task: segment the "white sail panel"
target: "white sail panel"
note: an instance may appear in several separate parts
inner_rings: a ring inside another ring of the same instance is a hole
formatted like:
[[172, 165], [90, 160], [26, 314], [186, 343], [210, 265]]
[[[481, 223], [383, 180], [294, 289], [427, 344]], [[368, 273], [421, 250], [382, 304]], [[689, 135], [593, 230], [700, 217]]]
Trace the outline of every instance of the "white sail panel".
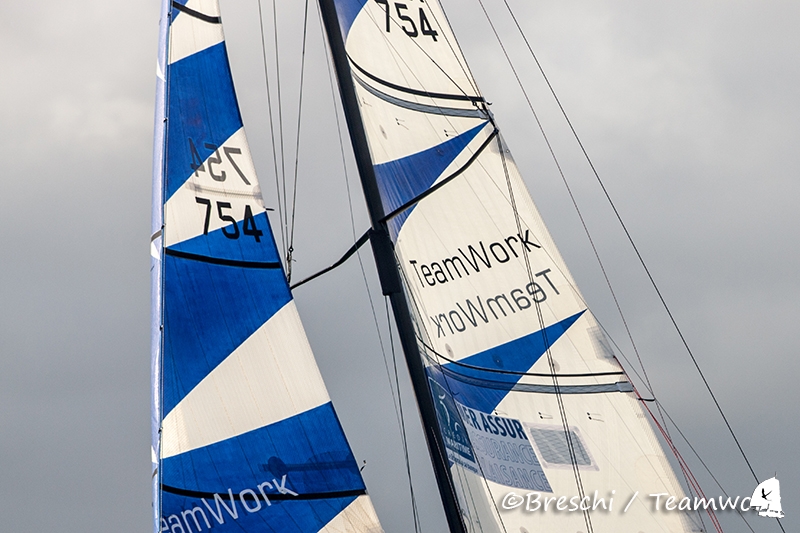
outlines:
[[157, 469], [154, 476], [155, 531], [292, 531], [308, 533], [322, 531], [374, 532], [381, 531], [357, 465], [327, 393], [290, 294], [257, 179], [236, 98], [216, 0], [165, 1], [164, 13], [169, 25], [162, 30], [163, 84], [159, 81], [159, 111], [157, 137], [154, 213], [160, 225], [151, 241], [155, 249], [154, 290], [154, 459]]
[[680, 497], [683, 493], [638, 399], [566, 267], [523, 182], [495, 122], [468, 69], [438, 2], [336, 0], [338, 16], [383, 205], [395, 243], [395, 250], [427, 370], [462, 515], [468, 531], [586, 531], [588, 520], [599, 531], [694, 531], [695, 526], [676, 515], [654, 512], [643, 498], [625, 513], [529, 512], [500, 508], [506, 493], [538, 491], [541, 495], [615, 497], [615, 506], [638, 490], [642, 494], [664, 492]]

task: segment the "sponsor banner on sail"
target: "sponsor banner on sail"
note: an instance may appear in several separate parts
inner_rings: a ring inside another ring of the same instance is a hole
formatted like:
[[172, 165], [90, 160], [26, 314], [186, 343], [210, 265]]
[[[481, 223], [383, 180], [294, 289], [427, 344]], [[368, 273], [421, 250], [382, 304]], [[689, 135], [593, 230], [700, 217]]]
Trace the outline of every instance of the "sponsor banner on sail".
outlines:
[[432, 379], [428, 380], [437, 403], [437, 416], [446, 442], [448, 459], [489, 480], [504, 486], [533, 491], [552, 492], [541, 465], [532, 447], [522, 423], [518, 420], [494, 415], [472, 409], [453, 400], [447, 389]]

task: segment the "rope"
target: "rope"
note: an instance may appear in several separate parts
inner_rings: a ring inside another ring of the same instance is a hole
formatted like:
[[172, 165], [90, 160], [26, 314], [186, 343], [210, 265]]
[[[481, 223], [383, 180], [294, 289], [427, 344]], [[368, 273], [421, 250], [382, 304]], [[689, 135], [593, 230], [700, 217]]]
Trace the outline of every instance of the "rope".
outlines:
[[[282, 111], [283, 106], [282, 103], [280, 73], [279, 47], [277, 17], [276, 0], [272, 0], [272, 9], [274, 33], [275, 60], [276, 66], [276, 80], [278, 115], [278, 129], [280, 145], [281, 176], [283, 203], [283, 210], [285, 214], [283, 220], [283, 230], [288, 239], [288, 218], [286, 192], [285, 157]], [[290, 257], [291, 253], [288, 249], [284, 251], [287, 262], [286, 268], [288, 273], [291, 267]], [[279, 201], [281, 195], [279, 190]]]
[[289, 240], [287, 254], [287, 281], [291, 282], [293, 248], [296, 210], [297, 189], [299, 161], [301, 130], [304, 81], [306, 48], [307, 38], [308, 12], [308, 0], [305, 1], [301, 60], [301, 65], [297, 119], [294, 171], [292, 195], [291, 214], [291, 222], [289, 232]]
[[286, 237], [284, 229], [284, 217], [282, 205], [280, 201], [281, 193], [274, 129], [273, 111], [266, 53], [265, 36], [261, 0], [258, 0], [258, 7], [262, 50], [262, 54], [268, 109], [272, 154], [275, 177], [277, 198], [282, 254], [285, 258], [286, 252]]
[[564, 108], [533, 50], [518, 21], [507, 1], [503, 0], [525, 42], [528, 49], [557, 104], [606, 198], [635, 253], [669, 318], [692, 361], [733, 439], [748, 468], [758, 483], [758, 478], [737, 437], [714, 393], [685, 338], [650, 271], [602, 180]]
[[389, 339], [394, 373], [395, 385], [397, 392], [397, 400], [399, 408], [399, 418], [401, 429], [401, 437], [403, 448], [405, 464], [409, 487], [415, 531], [419, 533], [420, 529], [419, 515], [413, 486], [409, 455], [408, 451], [407, 436], [405, 425], [401, 394], [398, 375], [396, 355], [391, 327], [391, 322], [388, 296], [384, 296], [384, 300], [386, 312], [387, 324], [389, 331]]

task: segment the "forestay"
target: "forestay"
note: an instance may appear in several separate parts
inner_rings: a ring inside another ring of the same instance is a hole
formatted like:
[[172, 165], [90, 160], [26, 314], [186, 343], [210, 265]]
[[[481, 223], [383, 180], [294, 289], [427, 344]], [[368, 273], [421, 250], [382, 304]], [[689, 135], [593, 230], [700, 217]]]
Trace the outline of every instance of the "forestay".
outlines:
[[177, 533], [205, 531], [342, 532], [381, 532], [358, 468], [328, 396], [292, 300], [268, 220], [236, 100], [217, 0], [191, 0], [179, 3], [164, 1], [158, 69], [153, 218], [153, 397], [154, 531]]
[[[573, 280], [530, 197], [437, 1], [335, 0], [337, 12], [382, 201], [395, 244], [395, 252], [413, 317], [450, 463], [450, 471], [467, 531], [692, 531], [696, 528], [673, 513], [654, 513], [644, 497], [634, 502], [623, 516], [622, 508], [632, 494], [667, 493], [678, 496], [683, 494], [631, 386]], [[607, 506], [614, 497], [613, 512], [533, 512], [502, 509], [502, 500], [510, 491], [554, 496], [604, 498]]]

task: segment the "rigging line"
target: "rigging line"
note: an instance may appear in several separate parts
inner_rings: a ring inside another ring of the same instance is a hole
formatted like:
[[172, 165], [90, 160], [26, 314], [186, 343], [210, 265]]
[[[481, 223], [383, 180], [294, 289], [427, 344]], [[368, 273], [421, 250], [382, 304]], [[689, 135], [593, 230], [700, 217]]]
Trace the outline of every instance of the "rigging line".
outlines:
[[258, 0], [258, 7], [262, 50], [262, 54], [268, 109], [272, 155], [275, 176], [276, 190], [277, 195], [276, 200], [278, 207], [280, 235], [281, 239], [282, 256], [286, 257], [286, 238], [284, 230], [284, 216], [281, 202], [280, 201], [281, 193], [274, 128], [273, 112], [268, 70], [262, 9], [262, 1]]
[[345, 252], [341, 258], [331, 265], [305, 278], [300, 281], [290, 285], [290, 289], [293, 290], [298, 287], [317, 278], [341, 265], [361, 248], [369, 239], [372, 230], [369, 229]]
[[305, 0], [302, 47], [301, 58], [301, 67], [299, 89], [298, 111], [295, 152], [292, 200], [291, 209], [291, 221], [287, 255], [287, 281], [291, 282], [293, 245], [294, 237], [298, 177], [302, 111], [306, 51], [307, 37], [308, 15], [308, 0]]
[[[346, 189], [350, 220], [353, 239], [356, 240], [356, 233], [351, 189], [349, 183], [349, 174], [348, 174], [341, 123], [339, 116], [336, 94], [333, 77], [333, 73], [330, 66], [332, 59], [332, 52], [329, 47], [329, 43], [325, 37], [325, 31], [322, 19], [322, 15], [317, 4], [317, 10], [322, 40], [328, 59], [326, 64], [329, 80], [339, 146], [343, 172]], [[358, 260], [368, 300], [371, 308], [373, 319], [382, 353], [386, 360], [384, 346], [377, 316], [372, 298], [370, 289], [360, 252], [356, 250], [356, 255]]]
[[528, 49], [568, 125], [614, 213], [625, 233], [628, 240], [631, 245], [670, 319], [683, 344], [702, 379], [711, 397], [751, 473], [758, 483], [758, 478], [737, 437], [714, 393], [695, 357], [653, 277], [620, 214], [609, 194], [584, 146], [554, 89], [543, 69], [509, 4], [507, 0], [503, 0], [513, 19], [517, 28], [524, 40]]
[[[519, 86], [541, 133], [578, 216], [581, 224], [592, 249], [623, 325], [633, 350], [640, 366], [648, 389], [654, 397], [655, 392], [626, 318], [606, 270], [605, 266], [600, 257], [599, 252], [575, 197], [558, 160], [554, 150], [522, 81], [492, 21], [481, 0], [478, 0]], [[657, 403], [656, 407], [669, 438], [669, 432]], [[507, 1], [503, 0], [506, 7], [510, 10]]]
[[[644, 381], [641, 375], [637, 372], [635, 367], [627, 357], [623, 349], [619, 345], [609, 331], [605, 327], [601, 321], [595, 317], [596, 322], [614, 346], [620, 355], [626, 362], [630, 370], [642, 383]], [[570, 281], [569, 285], [573, 290], [576, 297], [588, 308], [588, 303], [583, 298], [578, 289]], [[440, 354], [426, 343], [422, 337], [417, 337], [423, 345], [438, 356], [444, 359], [449, 360], [447, 357]], [[698, 454], [691, 445], [687, 438], [682, 435], [694, 452], [696, 456]], [[713, 474], [707, 466], [705, 468], [712, 477], [713, 478]], [[669, 416], [662, 404], [660, 408]], [[542, 250], [550, 257], [549, 252], [545, 249]], [[672, 419], [670, 418], [672, 422], [680, 432], [680, 430]], [[457, 363], [459, 361], [451, 361]], [[700, 459], [699, 454], [697, 459]], [[564, 276], [568, 278], [570, 276]], [[550, 374], [546, 375], [550, 377]], [[622, 373], [627, 373], [623, 371]], [[688, 486], [688, 479], [687, 484]]]
[[[555, 390], [555, 394], [570, 457], [571, 464], [581, 502], [585, 496], [585, 493], [575, 451], [566, 411], [561, 392], [551, 348], [548, 340], [540, 303], [534, 299], [538, 319], [543, 338], [549, 365]], [[510, 176], [507, 165], [505, 148], [500, 137], [498, 135], [497, 142], [509, 195], [511, 205], [518, 231], [521, 235], [522, 230], [519, 213], [517, 208]], [[587, 533], [593, 533], [593, 526], [588, 510], [583, 510], [583, 516], [587, 529]], [[530, 260], [527, 254], [523, 254], [529, 282], [534, 283]], [[478, 1], [489, 21], [488, 16], [481, 0]]]
[[[346, 189], [352, 235], [355, 241], [356, 235], [352, 198], [347, 167], [341, 123], [339, 116], [337, 101], [332, 72], [330, 66], [332, 59], [332, 52], [329, 47], [329, 43], [325, 37], [325, 32], [321, 13], [317, 4], [317, 9], [322, 39], [328, 58], [326, 65], [328, 74], [338, 139], [343, 172]], [[382, 353], [385, 361], [386, 357], [384, 345], [368, 281], [362, 259], [359, 251], [355, 251], [360, 268], [368, 301], [369, 301], [375, 327]], [[388, 375], [388, 364], [387, 366], [387, 377]]]
[[[282, 103], [280, 73], [278, 30], [276, 0], [272, 0], [272, 7], [276, 71], [276, 80], [278, 115], [278, 129], [280, 145], [281, 177], [282, 186], [283, 206], [285, 216], [283, 221], [285, 233], [288, 239], [288, 208], [286, 196], [285, 154], [282, 112], [283, 107]], [[290, 267], [290, 251], [284, 250], [287, 261], [287, 271]]]
[[[690, 481], [693, 485], [698, 495], [705, 500], [705, 495], [696, 478], [689, 468], [688, 464], [677, 449], [672, 441], [668, 440], [670, 446], [678, 461], [681, 468], [686, 474]], [[705, 509], [714, 527], [718, 533], [722, 533], [722, 529], [713, 508], [710, 507]], [[642, 405], [653, 420], [663, 437], [666, 437], [666, 432], [648, 406], [643, 403]], [[638, 397], [640, 395], [634, 387], [634, 391]], [[698, 511], [698, 517], [700, 517], [702, 524], [702, 516]]]
[[[664, 414], [687, 445], [699, 461], [706, 471], [726, 497], [728, 497], [728, 493], [721, 484], [694, 447], [675, 422], [666, 410], [662, 407]], [[755, 533], [753, 529], [747, 521], [741, 510], [737, 508], [737, 512], [750, 530], [751, 532]], [[659, 403], [657, 399], [656, 401], [657, 405]]]
[[[494, 496], [488, 482], [488, 477], [476, 455], [475, 464], [480, 472], [485, 490], [490, 494], [490, 500], [504, 532], [508, 533], [504, 521], [503, 521]], [[444, 383], [451, 398], [455, 401], [456, 395], [453, 391], [448, 377], [446, 372], [442, 371], [442, 376]], [[456, 409], [456, 415], [461, 423], [462, 427], [466, 428], [466, 423], [462, 417], [461, 413]], [[475, 451], [475, 445], [473, 445], [469, 432], [465, 431], [465, 435], [470, 447]], [[426, 353], [425, 356], [431, 363], [436, 365], [442, 370], [442, 364], [435, 362]], [[477, 509], [471, 490], [470, 491], [470, 498], [472, 501], [473, 508]], [[476, 513], [480, 530], [484, 531], [479, 519], [479, 513]], [[465, 487], [469, 488], [468, 482]]]
[[419, 515], [413, 486], [408, 447], [401, 393], [398, 374], [396, 355], [394, 346], [388, 296], [384, 296], [389, 341], [394, 373], [395, 385], [397, 392], [401, 430], [401, 436], [410, 494], [415, 531], [419, 533], [420, 529]]
[[[326, 36], [319, 4], [316, 4], [320, 30], [323, 45], [328, 60], [325, 61], [328, 74], [331, 97], [335, 120], [343, 172], [346, 189], [351, 227], [353, 237], [355, 241], [356, 234], [351, 190], [350, 189], [341, 123], [340, 121], [333, 75], [330, 64], [332, 54]], [[400, 420], [396, 397], [392, 384], [388, 363], [380, 329], [370, 289], [360, 252], [357, 248], [356, 253], [367, 297], [369, 302], [386, 372], [388, 382], [399, 427]]]
[[[477, 82], [474, 77], [462, 53], [457, 53], [456, 49], [461, 50], [460, 45], [454, 31], [448, 32], [444, 30], [441, 32], [451, 51], [456, 58], [462, 71], [476, 94], [480, 94], [480, 90], [477, 86]], [[452, 29], [452, 26], [443, 5], [438, 1], [436, 2], [441, 10], [447, 24], [447, 29]], [[431, 15], [441, 30], [445, 27], [439, 22], [433, 9], [430, 9]], [[455, 48], [448, 37], [448, 34], [452, 34], [453, 39], [455, 42]]]
[[[407, 288], [407, 293], [412, 306], [416, 314], [412, 315], [412, 320], [415, 326], [415, 336], [420, 342], [424, 348], [429, 348], [429, 344], [422, 337], [421, 333], [428, 333], [427, 328], [423, 322], [421, 323], [415, 319], [420, 313], [419, 304], [416, 299], [403, 270], [399, 269], [400, 274], [403, 286]], [[483, 480], [483, 484], [486, 491], [490, 494], [493, 507], [504, 533], [508, 533], [487, 480], [486, 474], [480, 461], [476, 460], [475, 463]], [[463, 483], [462, 488], [465, 488], [469, 495], [470, 502], [463, 502], [468, 509], [471, 501], [473, 509], [477, 510], [477, 506], [469, 483]], [[429, 356], [426, 350], [420, 350], [420, 356], [425, 358], [429, 362], [430, 366], [436, 366], [442, 369], [442, 365]], [[456, 396], [453, 392], [446, 373], [442, 372], [445, 387], [451, 398], [455, 401]], [[482, 533], [484, 530], [480, 520], [480, 514], [476, 512], [475, 517], [479, 529]], [[455, 414], [461, 422], [462, 427], [466, 427], [460, 412], [457, 410]], [[469, 443], [470, 447], [474, 448], [468, 433], [466, 433], [466, 437]], [[450, 483], [454, 486], [456, 481], [451, 476]], [[400, 263], [399, 258], [395, 252], [395, 259]], [[429, 384], [429, 389], [434, 396], [434, 394]], [[462, 470], [458, 469], [459, 477]], [[430, 349], [436, 354], [436, 350]]]

